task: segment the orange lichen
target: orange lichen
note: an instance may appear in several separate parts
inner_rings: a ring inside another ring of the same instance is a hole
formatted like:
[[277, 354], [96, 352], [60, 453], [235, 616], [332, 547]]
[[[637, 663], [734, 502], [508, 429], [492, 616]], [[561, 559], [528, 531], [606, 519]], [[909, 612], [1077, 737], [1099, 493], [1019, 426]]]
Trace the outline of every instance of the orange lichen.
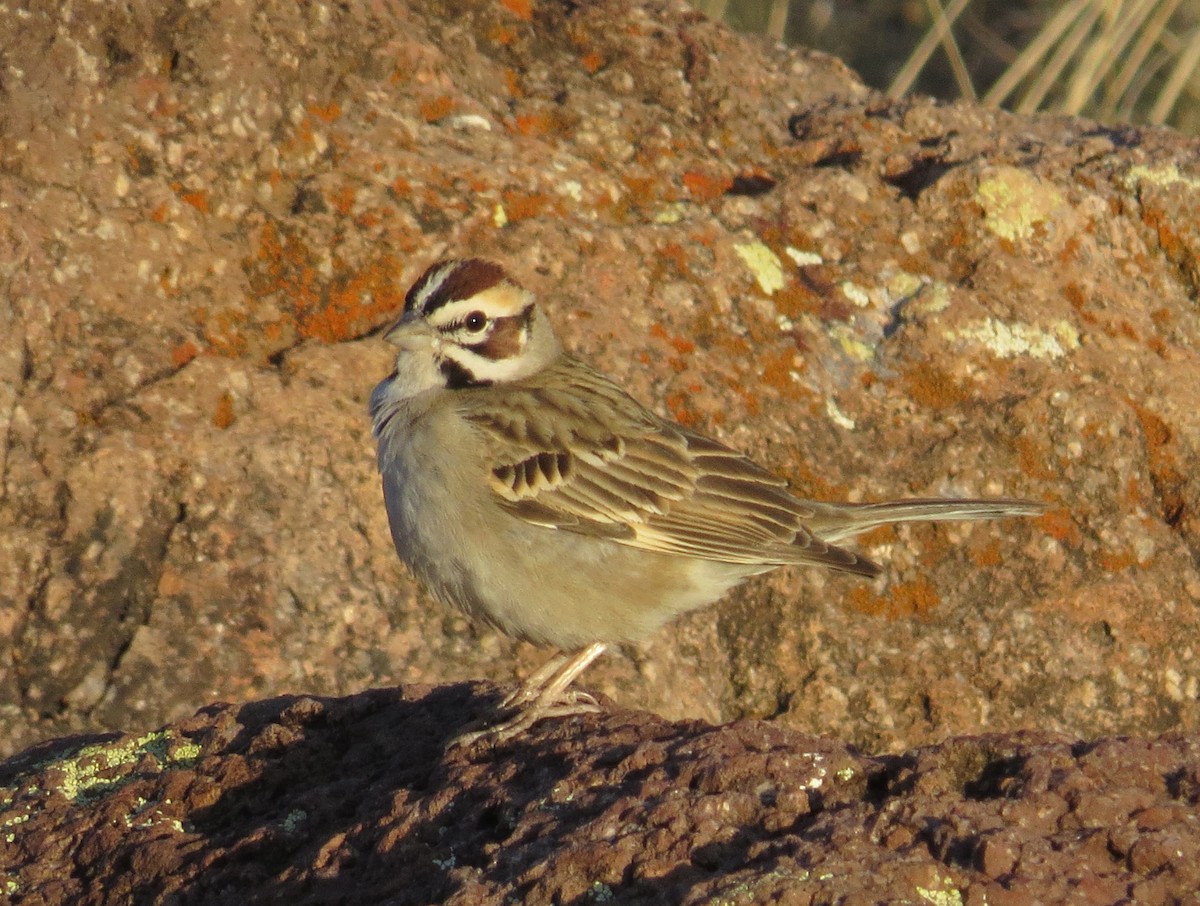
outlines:
[[[737, 395], [747, 416], [754, 417], [761, 414], [762, 404], [760, 396], [747, 387], [743, 381], [731, 382], [731, 391]], [[724, 413], [719, 413], [722, 417]]]
[[631, 174], [623, 174], [620, 178], [628, 190], [630, 201], [635, 204], [645, 205], [655, 201], [658, 196], [657, 189], [662, 185], [659, 178], [651, 176], [639, 176]]
[[1002, 563], [1002, 555], [1001, 546], [998, 541], [992, 540], [982, 545], [971, 545], [968, 549], [968, 553], [972, 562], [978, 567], [985, 568], [990, 568], [998, 566]]
[[515, 70], [511, 68], [506, 68], [503, 73], [507, 90], [510, 96], [517, 98], [524, 97], [526, 93], [523, 87], [520, 74]]
[[794, 319], [805, 313], [814, 313], [819, 309], [821, 301], [820, 297], [813, 293], [809, 287], [797, 281], [788, 281], [785, 286], [777, 290], [772, 296], [772, 300], [778, 312], [790, 319]]
[[758, 363], [760, 371], [760, 378], [763, 384], [781, 391], [794, 391], [794, 382], [792, 376], [794, 369], [794, 352], [789, 348], [764, 351], [758, 357]]
[[1083, 290], [1077, 283], [1072, 282], [1064, 286], [1062, 291], [1063, 295], [1076, 311], [1082, 311], [1086, 302], [1086, 295]]
[[356, 336], [385, 314], [400, 308], [401, 296], [394, 278], [400, 270], [398, 263], [386, 257], [348, 275], [336, 278], [328, 293], [328, 301], [315, 310], [305, 314], [300, 318], [299, 331], [301, 338], [313, 338], [328, 342], [336, 342]]
[[250, 282], [250, 300], [271, 299], [272, 306], [283, 308], [282, 315], [271, 321], [254, 320], [241, 308], [210, 312], [198, 307], [192, 315], [203, 329], [205, 344], [217, 354], [240, 357], [249, 353], [268, 354], [290, 338], [336, 342], [359, 335], [400, 305], [400, 293], [394, 278], [401, 268], [390, 256], [384, 256], [355, 271], [335, 266], [332, 279], [323, 277], [309, 248], [296, 235], [286, 232], [282, 225], [269, 221], [262, 229], [256, 254], [243, 263]]
[[419, 108], [420, 114], [425, 121], [431, 123], [443, 119], [453, 113], [456, 106], [455, 100], [447, 95], [441, 95], [435, 98], [426, 100], [420, 103]]
[[672, 391], [666, 395], [664, 402], [669, 413], [674, 420], [685, 427], [693, 427], [700, 423], [700, 416], [698, 412], [691, 404], [692, 394], [685, 391]]
[[883, 524], [870, 529], [861, 534], [856, 536], [855, 544], [864, 548], [871, 548], [893, 543], [897, 540], [896, 526], [892, 524]]
[[307, 112], [324, 122], [329, 123], [341, 116], [341, 109], [339, 104], [331, 101], [328, 105], [310, 104], [306, 107]]
[[556, 123], [554, 117], [547, 113], [539, 112], [520, 114], [514, 117], [513, 126], [517, 133], [528, 136], [550, 134], [556, 129]]
[[670, 343], [679, 354], [684, 355], [694, 352], [696, 348], [695, 343], [681, 337], [676, 336], [669, 339]]
[[532, 5], [532, 0], [501, 0], [502, 5], [510, 12], [522, 21], [529, 22], [533, 20]]
[[291, 233], [282, 234], [276, 221], [268, 221], [262, 228], [258, 249], [253, 260], [254, 267], [250, 277], [251, 290], [257, 298], [281, 292], [299, 310], [312, 309], [318, 304], [317, 271], [311, 259], [311, 253], [305, 244]]
[[1037, 525], [1039, 530], [1068, 546], [1076, 547], [1082, 542], [1082, 534], [1066, 508], [1050, 510], [1037, 517]]
[[180, 192], [181, 200], [190, 205], [203, 214], [209, 213], [209, 206], [208, 193], [203, 190], [188, 192]]
[[200, 351], [196, 344], [190, 340], [188, 340], [173, 347], [171, 351], [171, 357], [173, 365], [177, 368], [181, 368], [190, 362], [198, 355]]
[[1152, 457], [1160, 452], [1161, 448], [1171, 440], [1172, 436], [1171, 430], [1164, 420], [1152, 411], [1130, 400], [1140, 422]]
[[1114, 338], [1123, 338], [1135, 341], [1140, 341], [1140, 336], [1132, 324], [1126, 319], [1120, 319], [1105, 326], [1104, 329], [1105, 334]]
[[368, 231], [372, 231], [391, 215], [389, 209], [373, 208], [361, 212], [354, 220], [355, 225], [361, 229]]
[[594, 74], [606, 65], [607, 61], [605, 57], [600, 53], [596, 51], [592, 51], [585, 54], [581, 59], [581, 64], [588, 73]]
[[329, 201], [336, 211], [344, 216], [349, 216], [352, 210], [357, 196], [357, 192], [353, 186], [345, 185], [330, 195]]
[[695, 200], [701, 202], [707, 202], [723, 195], [732, 186], [732, 179], [727, 176], [711, 176], [695, 169], [684, 172], [681, 178], [684, 185], [691, 197]]
[[915, 402], [924, 407], [939, 410], [958, 405], [972, 398], [973, 394], [971, 390], [943, 369], [929, 363], [922, 363], [905, 370], [902, 378], [905, 391]]
[[1150, 470], [1166, 518], [1170, 520], [1179, 518], [1186, 508], [1184, 490], [1189, 484], [1181, 469], [1178, 457], [1173, 448], [1173, 432], [1170, 426], [1154, 412], [1132, 400], [1126, 400], [1137, 414], [1145, 438]]
[[515, 42], [518, 36], [518, 32], [514, 27], [498, 25], [491, 29], [488, 36], [493, 42], [503, 46], [508, 46]]
[[689, 354], [695, 351], [695, 344], [685, 338], [678, 336], [673, 336], [660, 324], [656, 323], [650, 327], [650, 334], [657, 339], [663, 340], [668, 343], [681, 355]]
[[212, 417], [212, 422], [215, 427], [224, 430], [231, 426], [235, 420], [235, 416], [233, 408], [233, 401], [230, 394], [227, 390], [218, 398], [214, 413]]
[[688, 261], [688, 254], [686, 250], [679, 242], [666, 242], [659, 248], [653, 265], [657, 276], [667, 271], [681, 279], [688, 279], [692, 276]]
[[1020, 465], [1025, 474], [1031, 477], [1046, 480], [1056, 479], [1058, 472], [1052, 467], [1051, 458], [1047, 451], [1029, 435], [1021, 434], [1015, 440]]
[[280, 142], [280, 150], [287, 152], [297, 151], [306, 152], [316, 144], [316, 134], [313, 119], [310, 115], [306, 115], [296, 124], [294, 133], [292, 137]]
[[926, 618], [940, 605], [940, 599], [934, 586], [928, 579], [921, 577], [910, 582], [898, 583], [889, 588], [890, 594], [885, 596], [877, 595], [867, 586], [855, 586], [846, 597], [853, 608], [861, 612], [890, 619]]
[[1187, 244], [1178, 231], [1175, 219], [1163, 210], [1146, 206], [1143, 210], [1143, 222], [1156, 232], [1159, 246], [1171, 261], [1176, 263], [1187, 260], [1189, 256]]
[[1077, 235], [1073, 235], [1068, 238], [1059, 252], [1058, 257], [1059, 261], [1064, 264], [1068, 264], [1074, 261], [1078, 256], [1080, 245], [1080, 240]]
[[503, 194], [503, 202], [506, 215], [510, 222], [536, 217], [546, 209], [550, 201], [549, 197], [544, 193], [533, 192], [529, 193], [512, 190], [506, 190]]
[[1136, 564], [1137, 560], [1131, 551], [1112, 551], [1104, 550], [1099, 553], [1097, 560], [1101, 568], [1109, 572], [1121, 572]]

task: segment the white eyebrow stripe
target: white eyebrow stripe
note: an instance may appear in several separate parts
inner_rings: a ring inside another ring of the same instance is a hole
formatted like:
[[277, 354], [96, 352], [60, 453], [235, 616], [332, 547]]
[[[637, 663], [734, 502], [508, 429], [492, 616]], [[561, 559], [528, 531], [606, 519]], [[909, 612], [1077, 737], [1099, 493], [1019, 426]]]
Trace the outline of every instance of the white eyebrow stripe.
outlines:
[[451, 261], [442, 265], [418, 292], [414, 300], [414, 308], [423, 312], [428, 301], [441, 287], [452, 271], [458, 266], [458, 262]]
[[472, 311], [482, 311], [488, 318], [493, 320], [525, 314], [533, 304], [533, 299], [529, 293], [512, 284], [505, 283], [492, 286], [465, 299], [458, 299], [447, 302], [428, 315], [428, 320], [431, 325], [438, 327], [460, 322]]

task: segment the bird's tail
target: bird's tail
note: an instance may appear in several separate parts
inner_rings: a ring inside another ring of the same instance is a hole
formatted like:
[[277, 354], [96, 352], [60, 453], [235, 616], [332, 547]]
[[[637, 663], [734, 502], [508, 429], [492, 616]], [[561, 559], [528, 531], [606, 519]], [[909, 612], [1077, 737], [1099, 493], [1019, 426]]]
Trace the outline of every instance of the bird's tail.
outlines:
[[920, 498], [869, 504], [844, 504], [823, 506], [816, 517], [807, 523], [807, 527], [821, 540], [832, 543], [853, 537], [880, 525], [914, 521], [962, 521], [1039, 515], [1046, 510], [1046, 505], [1038, 502], [1009, 498], [975, 499]]

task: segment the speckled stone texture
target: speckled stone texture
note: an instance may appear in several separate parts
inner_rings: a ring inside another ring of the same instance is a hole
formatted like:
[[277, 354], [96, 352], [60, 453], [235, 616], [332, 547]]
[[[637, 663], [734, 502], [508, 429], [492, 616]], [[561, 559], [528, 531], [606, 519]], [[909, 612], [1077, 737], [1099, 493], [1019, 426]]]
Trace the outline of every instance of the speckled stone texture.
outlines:
[[752, 720], [714, 727], [621, 711], [539, 724], [520, 742], [443, 751], [444, 739], [463, 719], [495, 702], [489, 687], [463, 684], [367, 692], [345, 699], [285, 697], [244, 705], [214, 705], [177, 724], [147, 734], [58, 741], [0, 765], [0, 883], [13, 904], [394, 904], [713, 904], [1119, 904], [1193, 903], [1200, 884], [1200, 738], [1194, 734], [1083, 743], [1047, 732], [956, 738], [902, 755], [867, 757], [842, 743]]
[[159, 726], [214, 700], [246, 701], [283, 694], [339, 695], [396, 682], [517, 679], [548, 656], [433, 606], [397, 562], [386, 530], [364, 404], [390, 353], [374, 334], [395, 315], [408, 282], [439, 255], [471, 253], [502, 259], [543, 301], [568, 345], [663, 412], [746, 450], [812, 497], [861, 500], [932, 494], [1030, 496], [1053, 506], [1042, 519], [881, 530], [861, 540], [887, 571], [875, 584], [818, 572], [780, 571], [588, 671], [588, 688], [673, 719], [763, 718], [882, 754], [967, 734], [1036, 728], [1082, 738], [1200, 730], [1200, 532], [1199, 175], [1196, 143], [1168, 133], [874, 96], [834, 59], [743, 39], [676, 4], [528, 2], [135, 3], [8, 4], [0, 13], [0, 749], [7, 754], [57, 735]]

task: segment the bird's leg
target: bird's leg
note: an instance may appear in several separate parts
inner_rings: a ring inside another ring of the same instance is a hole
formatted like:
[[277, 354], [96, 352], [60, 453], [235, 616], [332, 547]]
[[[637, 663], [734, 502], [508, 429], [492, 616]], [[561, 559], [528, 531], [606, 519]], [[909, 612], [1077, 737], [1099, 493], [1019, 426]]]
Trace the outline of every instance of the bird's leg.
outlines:
[[599, 712], [600, 708], [591, 694], [568, 689], [572, 682], [597, 658], [606, 650], [606, 643], [597, 642], [571, 655], [558, 654], [532, 675], [516, 690], [502, 701], [499, 707], [500, 712], [516, 711], [498, 723], [475, 730], [468, 729], [451, 740], [450, 746], [466, 745], [485, 737], [502, 742], [517, 736], [541, 719]]
[[498, 709], [502, 711], [512, 709], [535, 699], [542, 686], [551, 680], [556, 672], [571, 659], [572, 655], [568, 653], [559, 653], [548, 660], [499, 703]]
[[560, 654], [552, 658], [527, 679], [520, 687], [504, 699], [500, 707], [504, 709], [518, 708], [533, 703], [546, 705], [555, 704], [563, 705], [581, 701], [590, 706], [588, 710], [594, 710], [596, 703], [588, 693], [568, 691], [570, 684], [597, 658], [606, 650], [606, 644], [597, 642], [572, 654]]

